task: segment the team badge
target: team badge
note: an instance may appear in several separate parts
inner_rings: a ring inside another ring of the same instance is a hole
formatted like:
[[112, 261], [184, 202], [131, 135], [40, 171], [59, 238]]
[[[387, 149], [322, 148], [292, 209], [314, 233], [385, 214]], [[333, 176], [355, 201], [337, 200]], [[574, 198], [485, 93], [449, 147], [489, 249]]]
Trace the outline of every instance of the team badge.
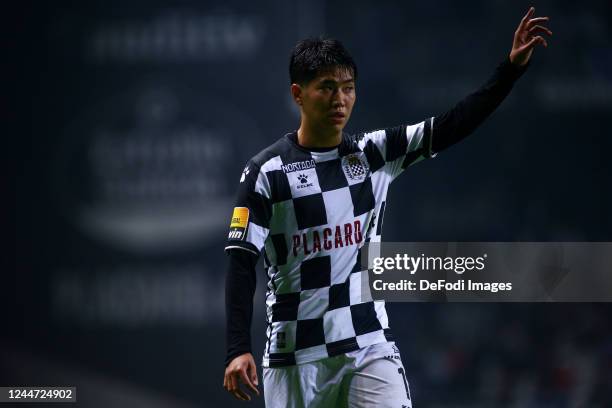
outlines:
[[351, 154], [343, 157], [342, 162], [342, 167], [345, 174], [348, 179], [355, 181], [359, 181], [364, 180], [369, 170], [368, 164], [356, 154]]
[[230, 231], [227, 239], [243, 240], [246, 236], [245, 232], [248, 224], [249, 214], [249, 209], [245, 207], [235, 207], [233, 213], [230, 226]]

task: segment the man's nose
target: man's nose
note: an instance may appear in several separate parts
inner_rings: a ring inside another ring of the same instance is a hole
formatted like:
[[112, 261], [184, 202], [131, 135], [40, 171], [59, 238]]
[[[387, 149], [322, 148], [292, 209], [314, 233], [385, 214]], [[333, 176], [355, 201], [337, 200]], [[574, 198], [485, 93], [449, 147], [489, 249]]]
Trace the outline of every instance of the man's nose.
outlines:
[[342, 92], [340, 90], [336, 90], [333, 95], [332, 98], [332, 106], [335, 107], [343, 107], [345, 104], [344, 96]]

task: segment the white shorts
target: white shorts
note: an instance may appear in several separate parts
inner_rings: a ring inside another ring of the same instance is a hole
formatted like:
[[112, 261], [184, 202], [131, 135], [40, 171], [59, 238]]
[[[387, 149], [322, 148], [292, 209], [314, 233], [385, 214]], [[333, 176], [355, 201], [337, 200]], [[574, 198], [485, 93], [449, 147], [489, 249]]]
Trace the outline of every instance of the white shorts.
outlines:
[[342, 407], [358, 408], [373, 407], [412, 408], [409, 386], [399, 351], [393, 342], [388, 342], [371, 345], [359, 350], [313, 362], [293, 366], [277, 368], [263, 368], [263, 377], [265, 404], [267, 408], [281, 408]]

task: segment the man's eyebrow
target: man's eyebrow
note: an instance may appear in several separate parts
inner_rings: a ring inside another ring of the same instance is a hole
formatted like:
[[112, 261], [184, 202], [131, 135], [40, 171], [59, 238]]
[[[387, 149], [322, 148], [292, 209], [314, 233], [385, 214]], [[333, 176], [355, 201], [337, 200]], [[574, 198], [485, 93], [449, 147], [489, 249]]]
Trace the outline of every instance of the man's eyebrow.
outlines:
[[339, 82], [335, 80], [331, 79], [327, 79], [320, 81], [320, 84], [334, 84], [338, 83], [343, 84], [351, 82], [354, 82], [354, 78], [349, 78], [349, 79], [342, 81]]

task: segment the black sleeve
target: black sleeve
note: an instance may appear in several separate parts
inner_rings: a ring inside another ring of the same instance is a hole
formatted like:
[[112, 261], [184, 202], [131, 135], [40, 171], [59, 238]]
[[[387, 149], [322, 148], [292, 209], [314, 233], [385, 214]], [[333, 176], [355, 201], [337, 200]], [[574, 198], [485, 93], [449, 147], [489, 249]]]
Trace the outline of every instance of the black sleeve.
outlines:
[[485, 84], [473, 93], [467, 96], [449, 111], [439, 116], [435, 117], [433, 127], [432, 151], [438, 152], [458, 142], [474, 131], [499, 105], [510, 92], [515, 82], [525, 71], [529, 65], [529, 63], [523, 67], [517, 67], [510, 62], [508, 56], [496, 69], [494, 73]]
[[227, 251], [229, 255], [229, 264], [226, 276], [225, 301], [226, 305], [226, 356], [225, 367], [237, 356], [251, 351], [251, 342], [250, 333], [253, 305], [253, 298], [256, 287], [256, 277], [255, 266], [259, 257], [248, 251], [240, 249], [231, 249]]

